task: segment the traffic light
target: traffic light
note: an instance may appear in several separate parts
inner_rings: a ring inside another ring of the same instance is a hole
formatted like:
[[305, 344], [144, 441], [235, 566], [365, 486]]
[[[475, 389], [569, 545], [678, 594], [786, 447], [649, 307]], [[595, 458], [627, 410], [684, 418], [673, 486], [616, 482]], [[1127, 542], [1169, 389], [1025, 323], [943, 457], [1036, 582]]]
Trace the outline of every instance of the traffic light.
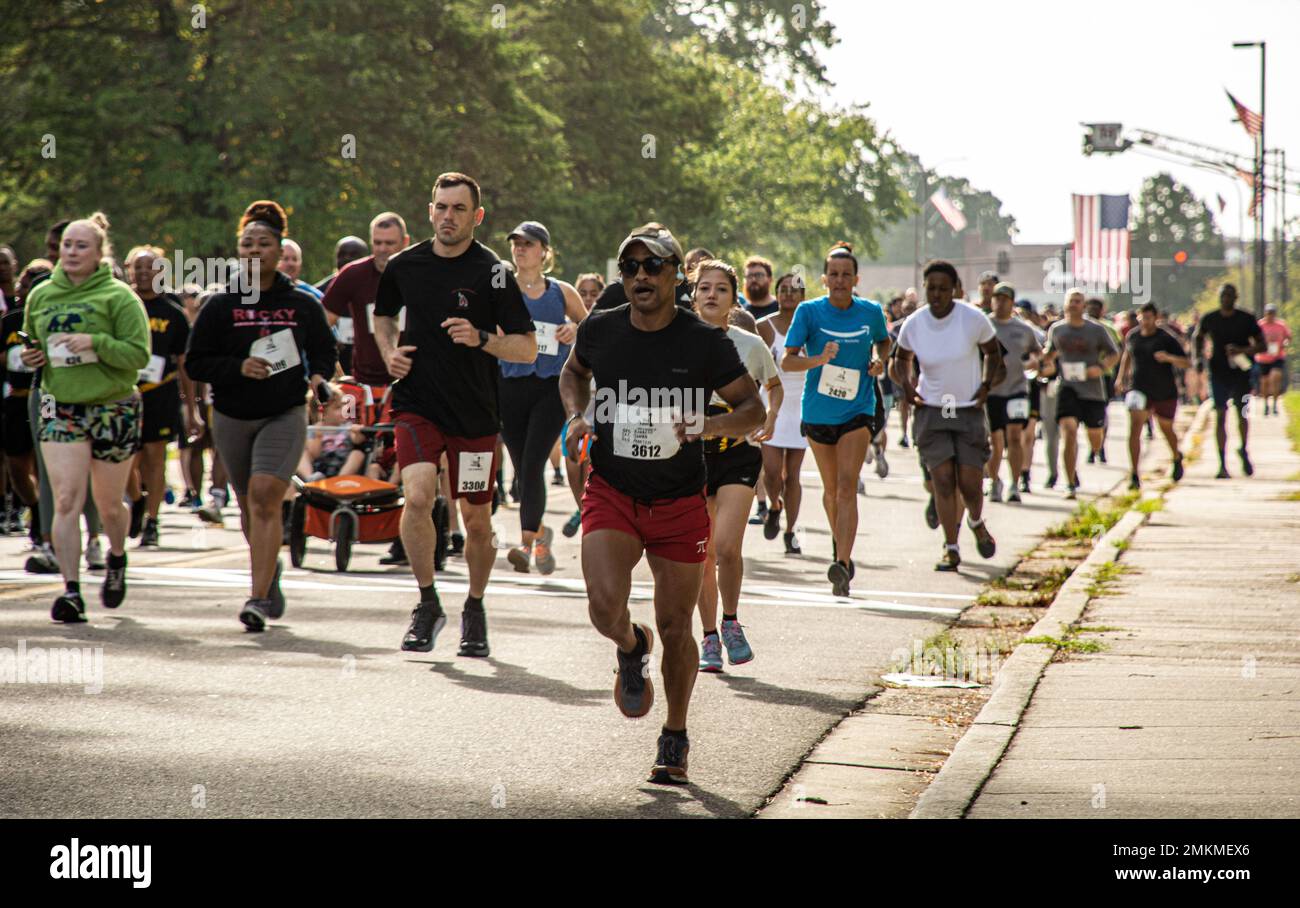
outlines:
[[1184, 275], [1189, 258], [1188, 253], [1184, 250], [1179, 249], [1173, 255], [1173, 268], [1169, 278], [1169, 282], [1174, 282]]

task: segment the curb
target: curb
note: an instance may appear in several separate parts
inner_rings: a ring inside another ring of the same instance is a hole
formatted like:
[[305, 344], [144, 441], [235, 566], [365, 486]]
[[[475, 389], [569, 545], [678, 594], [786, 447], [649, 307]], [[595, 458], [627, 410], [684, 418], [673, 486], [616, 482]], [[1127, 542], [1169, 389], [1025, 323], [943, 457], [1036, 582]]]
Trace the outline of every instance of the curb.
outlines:
[[[991, 696], [913, 809], [909, 819], [962, 819], [1007, 749], [1046, 667], [1055, 654], [1055, 648], [1044, 644], [1019, 644], [996, 674]], [[1114, 561], [1123, 546], [1149, 517], [1140, 511], [1130, 511], [1100, 539], [1088, 557], [1074, 569], [1040, 620], [1024, 636], [1049, 636], [1059, 639], [1080, 619], [1090, 599], [1086, 590], [1097, 568]], [[1213, 406], [1207, 401], [1201, 404], [1179, 447], [1185, 455], [1190, 452], [1191, 439], [1202, 433]], [[1159, 498], [1176, 484], [1165, 480], [1151, 498]]]

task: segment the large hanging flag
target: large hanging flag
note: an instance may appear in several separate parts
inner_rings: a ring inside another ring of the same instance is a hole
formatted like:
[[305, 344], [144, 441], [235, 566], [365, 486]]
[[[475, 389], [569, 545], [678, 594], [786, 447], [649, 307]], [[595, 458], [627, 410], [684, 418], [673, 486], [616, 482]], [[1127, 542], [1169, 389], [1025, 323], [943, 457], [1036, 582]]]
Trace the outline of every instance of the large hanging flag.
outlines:
[[1076, 195], [1072, 195], [1074, 215], [1074, 273], [1076, 280], [1082, 283], [1098, 285], [1104, 283], [1108, 289], [1117, 289], [1127, 284], [1130, 271], [1130, 237], [1129, 222], [1130, 200], [1127, 195]]
[[1252, 111], [1239, 101], [1229, 92], [1225, 91], [1237, 114], [1239, 121], [1250, 136], [1256, 138], [1261, 134], [1263, 125], [1262, 116]]
[[940, 215], [948, 224], [954, 232], [961, 232], [967, 225], [967, 219], [947, 195], [945, 190], [941, 185], [932, 195], [929, 200], [934, 206]]

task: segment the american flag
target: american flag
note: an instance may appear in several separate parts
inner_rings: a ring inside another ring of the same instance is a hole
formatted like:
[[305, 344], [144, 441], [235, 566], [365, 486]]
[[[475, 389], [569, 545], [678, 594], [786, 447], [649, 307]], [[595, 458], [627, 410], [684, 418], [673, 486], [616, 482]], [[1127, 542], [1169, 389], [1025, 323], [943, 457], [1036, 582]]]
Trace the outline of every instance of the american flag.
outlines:
[[1229, 92], [1225, 91], [1235, 109], [1239, 120], [1249, 135], [1256, 138], [1261, 134], [1263, 125], [1262, 116], [1252, 111], [1239, 101]]
[[1253, 219], [1256, 218], [1262, 198], [1262, 186], [1257, 187], [1254, 173], [1237, 168], [1236, 171], [1238, 175], [1252, 190], [1252, 199], [1248, 209], [1247, 216]]
[[967, 220], [960, 210], [958, 210], [946, 193], [945, 189], [941, 186], [929, 199], [941, 216], [955, 232], [960, 233], [967, 225]]
[[1129, 197], [1125, 195], [1099, 195], [1085, 196], [1074, 194], [1073, 199], [1075, 233], [1074, 252], [1074, 276], [1080, 283], [1099, 284], [1104, 281], [1108, 289], [1116, 289], [1128, 283], [1130, 269]]

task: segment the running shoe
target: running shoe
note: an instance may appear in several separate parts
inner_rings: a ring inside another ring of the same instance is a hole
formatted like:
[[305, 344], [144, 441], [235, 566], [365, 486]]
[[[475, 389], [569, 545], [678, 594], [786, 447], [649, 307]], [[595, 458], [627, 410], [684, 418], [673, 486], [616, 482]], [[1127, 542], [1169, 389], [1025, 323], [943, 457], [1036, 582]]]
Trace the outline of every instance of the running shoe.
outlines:
[[54, 621], [65, 623], [81, 623], [86, 622], [84, 603], [79, 593], [63, 592], [54, 602], [51, 612], [51, 616]]
[[785, 554], [802, 554], [800, 541], [795, 531], [792, 531], [784, 533]]
[[87, 543], [85, 551], [85, 558], [88, 570], [95, 571], [104, 570], [106, 566], [102, 546], [98, 537], [92, 537]]
[[905, 448], [905, 449], [910, 447], [910, 444], [908, 436], [904, 434], [900, 441], [900, 447]]
[[249, 632], [261, 632], [265, 629], [271, 606], [270, 600], [264, 599], [250, 598], [246, 602], [239, 614], [239, 619]]
[[883, 446], [876, 446], [875, 463], [875, 469], [879, 478], [884, 479], [889, 475], [889, 466]]
[[1010, 485], [1010, 490], [1007, 495], [1006, 502], [1011, 503], [1021, 503], [1022, 501], [1019, 489], [1013, 484]]
[[698, 670], [707, 673], [721, 673], [723, 669], [722, 644], [718, 634], [706, 634], [702, 642]]
[[739, 621], [729, 620], [724, 619], [721, 623], [721, 636], [726, 649], [728, 662], [732, 665], [739, 665], [754, 660], [754, 654]]
[[687, 759], [689, 751], [689, 740], [684, 733], [665, 733], [659, 736], [656, 760], [648, 779], [650, 783], [681, 785], [689, 784], [687, 773]]
[[130, 519], [128, 533], [129, 538], [136, 538], [140, 535], [145, 517], [147, 508], [146, 495], [142, 493], [140, 497], [131, 502], [130, 509]]
[[567, 484], [567, 481], [561, 469], [557, 467], [553, 470], [552, 485], [555, 486], [563, 486]]
[[287, 602], [280, 586], [283, 567], [282, 559], [277, 558], [275, 570], [267, 595], [268, 608], [267, 615], [272, 619], [279, 619], [283, 616]]
[[432, 650], [437, 637], [448, 622], [439, 602], [422, 602], [411, 612], [411, 623], [401, 643], [401, 650], [411, 652], [428, 652]]
[[25, 569], [26, 573], [41, 574], [60, 574], [60, 566], [49, 542], [42, 542], [36, 549], [35, 553], [26, 560]]
[[459, 532], [451, 532], [451, 549], [450, 554], [455, 555], [463, 555], [465, 546], [465, 539], [463, 534]]
[[857, 494], [865, 496], [866, 492], [865, 482], [860, 475], [858, 478], [857, 490]]
[[529, 573], [532, 556], [532, 551], [531, 547], [521, 545], [516, 547], [509, 549], [507, 553], [507, 560], [513, 566], [517, 572], [524, 573]]
[[486, 657], [490, 654], [490, 650], [487, 637], [486, 617], [485, 610], [480, 608], [472, 610], [466, 607], [462, 612], [461, 640], [458, 655], [468, 657]]
[[937, 529], [941, 523], [937, 512], [937, 506], [933, 494], [931, 494], [925, 512], [925, 521], [930, 529]]
[[1087, 461], [1088, 464], [1095, 464], [1097, 457], [1097, 452], [1094, 450], [1090, 450]]
[[159, 547], [159, 525], [157, 519], [146, 518], [145, 522], [140, 535], [140, 540], [139, 547], [142, 548], [150, 547], [155, 548]]
[[379, 563], [383, 565], [409, 565], [409, 559], [408, 559], [400, 537], [391, 544], [388, 554], [379, 559]]
[[120, 567], [107, 566], [105, 578], [101, 588], [101, 602], [104, 607], [110, 609], [117, 608], [125, 599], [127, 588], [125, 554]]
[[164, 493], [164, 504], [171, 505], [175, 503], [175, 496], [174, 492], [170, 486], [166, 486]]
[[987, 496], [991, 502], [1002, 502], [1003, 483], [998, 477], [991, 480]]
[[1053, 489], [1057, 483], [1058, 479], [1058, 474], [1055, 472], [1051, 472], [1044, 485], [1044, 489]]
[[1179, 481], [1183, 478], [1184, 472], [1183, 457], [1180, 453], [1174, 460], [1171, 473], [1171, 478], [1175, 481]]
[[780, 532], [780, 520], [782, 509], [774, 507], [769, 509], [765, 518], [763, 525], [763, 534], [766, 540], [774, 540]]
[[839, 597], [846, 597], [850, 596], [849, 581], [851, 576], [848, 567], [837, 559], [828, 567], [827, 576], [832, 585], [832, 595]]
[[209, 505], [197, 509], [196, 513], [202, 521], [220, 528], [224, 528], [224, 519], [219, 506], [214, 499]]
[[1226, 465], [1221, 464], [1220, 468], [1215, 478], [1218, 479], [1227, 479], [1231, 478], [1230, 474], [1227, 469]]
[[572, 538], [577, 534], [581, 527], [581, 509], [574, 511], [574, 513], [563, 526], [562, 531], [563, 535], [567, 538]]
[[766, 502], [760, 501], [757, 506], [756, 512], [747, 522], [752, 525], [759, 525], [763, 523], [768, 513]]
[[982, 558], [988, 559], [994, 556], [996, 552], [996, 543], [988, 529], [985, 522], [982, 520], [976, 527], [970, 527], [977, 540], [977, 550]]
[[617, 649], [617, 664], [614, 694], [615, 703], [624, 716], [634, 718], [642, 717], [650, 711], [654, 698], [654, 687], [649, 675], [649, 664], [654, 642], [653, 632], [647, 624], [634, 624], [641, 646], [630, 654]]
[[943, 572], [956, 572], [961, 562], [961, 558], [959, 550], [956, 546], [948, 546], [945, 544], [940, 560], [936, 563], [934, 569]]
[[1139, 474], [1135, 473], [1131, 473], [1128, 489], [1132, 491], [1141, 489], [1141, 483]]
[[548, 527], [542, 526], [540, 537], [535, 540], [533, 550], [534, 560], [539, 572], [544, 575], [552, 574], [556, 566], [556, 560], [551, 549], [553, 538], [553, 531]]
[[865, 451], [864, 462], [865, 465], [870, 465], [873, 463], [876, 452], [876, 446], [874, 442], [872, 442]]
[[1020, 490], [1025, 493], [1031, 493], [1030, 478], [1030, 471], [1026, 470], [1021, 472], [1020, 483]]
[[1243, 471], [1246, 476], [1252, 476], [1254, 472], [1253, 466], [1248, 456], [1246, 447], [1238, 448], [1238, 452], [1242, 465]]
[[1104, 448], [1097, 450], [1097, 455], [1098, 461], [1102, 464], [1107, 464], [1107, 456]]
[[178, 507], [184, 510], [194, 511], [203, 505], [201, 499], [197, 494], [191, 490], [186, 492], [185, 496], [181, 500]]
[[1077, 500], [1077, 486], [1070, 484], [1067, 487], [1067, 492], [1065, 496], [1067, 500]]

